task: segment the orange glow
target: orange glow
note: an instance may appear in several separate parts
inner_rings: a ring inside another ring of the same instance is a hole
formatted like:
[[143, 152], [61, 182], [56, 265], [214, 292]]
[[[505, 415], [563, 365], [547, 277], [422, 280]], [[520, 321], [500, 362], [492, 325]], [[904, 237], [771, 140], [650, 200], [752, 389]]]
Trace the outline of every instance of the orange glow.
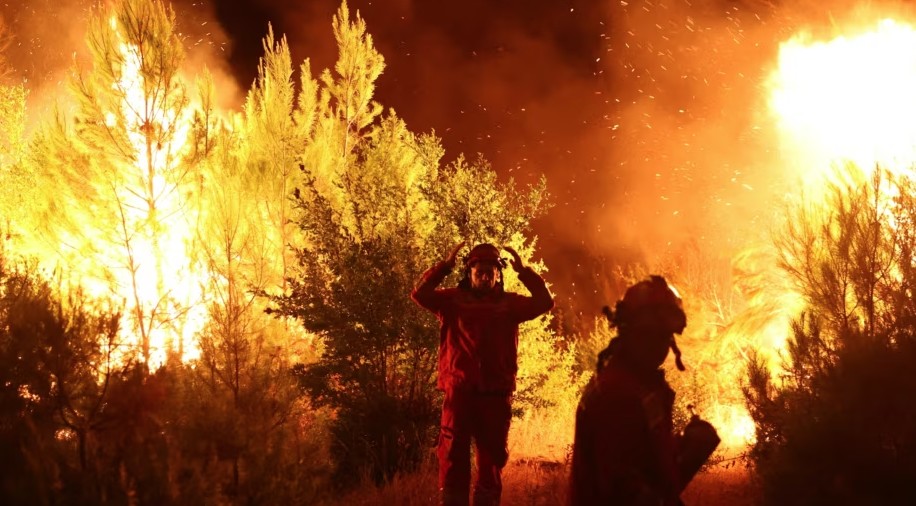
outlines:
[[[841, 178], [849, 182], [858, 176], [844, 164], [853, 163], [866, 176], [878, 166], [898, 173], [911, 170], [916, 160], [916, 59], [916, 28], [902, 22], [886, 19], [872, 26], [826, 40], [815, 40], [807, 33], [798, 34], [781, 45], [777, 65], [766, 84], [770, 117], [776, 129], [783, 164], [797, 180], [789, 181], [786, 188], [805, 192], [791, 195], [792, 199], [802, 199], [816, 209], [827, 184]], [[734, 280], [742, 298], [742, 307], [714, 339], [716, 343], [748, 342], [769, 361], [774, 381], [779, 382], [782, 360], [788, 357], [786, 347], [790, 321], [803, 310], [804, 300], [777, 266], [774, 257], [749, 250], [733, 260]], [[754, 442], [754, 425], [742, 402], [723, 398], [713, 402], [703, 415], [718, 428], [724, 450], [739, 450]], [[717, 381], [738, 383], [744, 372], [743, 367], [717, 372]]]
[[148, 366], [155, 368], [164, 364], [169, 353], [179, 353], [183, 361], [199, 357], [200, 350], [193, 336], [203, 326], [205, 315], [201, 285], [202, 276], [191, 269], [189, 248], [195, 238], [191, 228], [193, 208], [181, 200], [183, 196], [175, 181], [170, 181], [167, 176], [175, 172], [188, 138], [190, 121], [187, 111], [170, 110], [156, 103], [156, 97], [151, 97], [141, 69], [142, 57], [137, 47], [122, 42], [120, 49], [125, 63], [117, 86], [123, 93], [121, 116], [127, 124], [123, 125], [134, 149], [135, 175], [145, 191], [138, 194], [136, 185], [115, 189], [127, 230], [143, 231], [131, 237], [131, 269], [116, 270], [116, 282], [120, 294], [135, 291], [130, 310], [135, 328], [125, 329], [133, 336], [137, 335], [136, 326], [144, 326], [149, 343]]
[[805, 181], [814, 185], [823, 173], [811, 172], [809, 168], [826, 169], [838, 161], [851, 161], [866, 171], [873, 169], [876, 163], [891, 170], [907, 170], [916, 160], [916, 83], [916, 30], [911, 26], [886, 18], [871, 29], [853, 36], [840, 36], [828, 41], [816, 41], [802, 33], [781, 45], [777, 70], [772, 76], [770, 105], [780, 131], [782, 145], [789, 153], [793, 161], [806, 168]]
[[721, 404], [713, 407], [706, 415], [709, 420], [717, 429], [718, 434], [721, 440], [721, 444], [726, 450], [743, 448], [755, 442], [755, 435], [756, 427], [752, 418], [745, 408], [740, 405], [727, 405]]

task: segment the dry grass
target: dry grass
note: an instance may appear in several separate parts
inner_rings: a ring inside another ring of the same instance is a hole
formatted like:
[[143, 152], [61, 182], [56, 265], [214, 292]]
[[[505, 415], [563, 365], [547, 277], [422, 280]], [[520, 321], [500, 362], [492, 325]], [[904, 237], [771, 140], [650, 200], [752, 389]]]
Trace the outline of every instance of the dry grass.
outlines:
[[[566, 503], [569, 468], [564, 464], [547, 462], [514, 460], [509, 463], [503, 474], [504, 487], [502, 504], [509, 506], [562, 506]], [[419, 472], [398, 477], [389, 485], [382, 487], [366, 486], [326, 504], [325, 506], [428, 506], [437, 504], [436, 463], [430, 460]], [[684, 503], [688, 506], [751, 506], [758, 503], [760, 495], [755, 485], [752, 472], [742, 465], [727, 467], [714, 467], [698, 475], [683, 494]]]
[[[534, 411], [513, 421], [509, 439], [510, 461], [503, 473], [503, 506], [562, 506], [567, 503], [569, 470], [568, 459], [574, 424], [572, 417], [575, 411], [567, 406], [563, 409]], [[435, 451], [431, 448], [427, 460], [418, 472], [398, 476], [386, 486], [377, 487], [370, 483], [341, 497], [326, 502], [321, 506], [428, 506], [438, 504], [437, 469]], [[755, 486], [752, 472], [737, 458], [723, 459], [724, 465], [712, 466], [697, 476], [682, 496], [686, 506], [750, 506], [758, 503], [760, 494]]]
[[323, 506], [384, 506], [425, 506], [438, 504], [438, 493], [436, 464], [431, 459], [417, 473], [398, 475], [387, 485], [378, 488], [370, 483], [336, 499], [326, 502]]
[[689, 506], [752, 506], [760, 503], [761, 495], [759, 488], [752, 470], [741, 463], [730, 467], [714, 466], [697, 475], [682, 495], [683, 502]]
[[[555, 407], [550, 410], [537, 410], [527, 413], [520, 419], [513, 419], [507, 444], [512, 460], [542, 462], [548, 461], [557, 462], [563, 462], [568, 459], [574, 435], [576, 404]], [[574, 399], [577, 404], [579, 399]]]

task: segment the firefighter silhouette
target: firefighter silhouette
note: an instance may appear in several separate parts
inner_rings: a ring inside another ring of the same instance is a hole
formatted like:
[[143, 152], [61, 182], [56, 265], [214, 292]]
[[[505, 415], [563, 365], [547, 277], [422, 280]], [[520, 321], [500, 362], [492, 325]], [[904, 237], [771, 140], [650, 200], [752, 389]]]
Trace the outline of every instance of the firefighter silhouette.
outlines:
[[629, 506], [672, 506], [682, 504], [678, 495], [718, 445], [719, 439], [712, 426], [696, 417], [692, 419], [683, 435], [674, 435], [672, 416], [675, 394], [667, 382], [661, 366], [672, 350], [678, 370], [685, 370], [674, 336], [683, 332], [687, 322], [681, 299], [662, 276], [651, 276], [628, 288], [613, 310], [604, 308], [610, 324], [617, 329], [617, 335], [599, 355], [595, 374], [585, 389], [577, 410], [570, 487], [570, 502], [573, 506], [600, 505]]

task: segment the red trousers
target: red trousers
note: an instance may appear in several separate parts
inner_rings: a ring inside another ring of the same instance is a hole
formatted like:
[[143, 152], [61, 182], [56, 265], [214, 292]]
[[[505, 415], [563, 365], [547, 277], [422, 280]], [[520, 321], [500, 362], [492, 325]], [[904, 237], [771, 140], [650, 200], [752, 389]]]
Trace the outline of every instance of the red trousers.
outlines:
[[468, 506], [471, 474], [470, 451], [472, 439], [475, 447], [477, 470], [477, 477], [474, 488], [474, 506], [499, 505], [502, 486], [500, 473], [508, 460], [507, 440], [511, 418], [512, 394], [495, 394], [450, 390], [445, 392], [437, 454], [439, 462], [439, 485], [441, 490], [443, 506]]

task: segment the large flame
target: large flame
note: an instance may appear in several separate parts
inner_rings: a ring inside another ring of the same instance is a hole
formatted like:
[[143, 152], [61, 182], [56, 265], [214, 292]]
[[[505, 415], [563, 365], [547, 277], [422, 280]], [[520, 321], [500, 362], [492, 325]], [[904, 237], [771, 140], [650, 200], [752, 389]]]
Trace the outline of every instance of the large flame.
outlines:
[[870, 29], [853, 36], [840, 36], [828, 41], [816, 41], [806, 34], [799, 34], [781, 46], [778, 69], [771, 79], [771, 108], [776, 118], [784, 147], [790, 150], [791, 158], [806, 167], [808, 183], [816, 183], [819, 173], [810, 169], [825, 168], [839, 161], [851, 161], [864, 170], [869, 170], [877, 164], [895, 171], [909, 169], [916, 159], [916, 79], [916, 30], [911, 26], [887, 18]]
[[[200, 351], [193, 336], [203, 326], [204, 318], [202, 284], [198, 274], [191, 268], [191, 246], [195, 237], [191, 226], [194, 208], [182, 200], [183, 195], [175, 183], [167, 177], [175, 168], [188, 139], [190, 120], [187, 111], [172, 110], [151, 100], [141, 71], [142, 57], [136, 46], [122, 43], [120, 49], [125, 61], [118, 87], [125, 91], [121, 114], [128, 122], [124, 126], [134, 150], [138, 180], [143, 181], [146, 192], [142, 194], [123, 188], [117, 190], [120, 206], [125, 212], [124, 221], [145, 232], [135, 235], [131, 246], [133, 269], [119, 270], [116, 284], [120, 289], [132, 291], [132, 313], [135, 326], [147, 326], [148, 356], [144, 358], [152, 368], [164, 364], [169, 353], [177, 353], [183, 361], [198, 358]], [[151, 136], [162, 138], [165, 142], [152, 141]]]
[[[777, 66], [767, 82], [769, 113], [777, 132], [782, 161], [794, 180], [787, 181], [787, 189], [804, 191], [805, 195], [792, 195], [817, 206], [816, 200], [829, 182], [852, 176], [843, 169], [851, 162], [866, 176], [878, 166], [899, 173], [912, 170], [916, 157], [916, 28], [899, 21], [885, 19], [873, 25], [827, 40], [815, 40], [809, 33], [801, 33], [781, 44]], [[785, 349], [789, 323], [803, 308], [803, 299], [776, 266], [774, 259], [750, 249], [733, 261], [745, 307], [716, 338], [720, 342], [734, 342], [737, 335], [752, 338], [755, 348], [768, 358], [776, 379], [780, 378], [780, 362], [787, 356]], [[754, 426], [744, 406], [723, 399], [713, 403], [704, 415], [718, 428], [726, 449], [738, 450], [754, 442]], [[737, 368], [724, 374], [729, 382], [744, 373]]]
[[191, 121], [189, 109], [174, 107], [165, 99], [161, 83], [148, 83], [143, 71], [144, 57], [139, 47], [122, 39], [116, 18], [111, 18], [110, 26], [117, 39], [121, 59], [120, 76], [112, 86], [120, 98], [117, 110], [104, 111], [105, 126], [110, 129], [123, 129], [131, 145], [130, 162], [123, 170], [125, 185], [111, 188], [121, 222], [119, 226], [120, 246], [109, 253], [110, 258], [95, 259], [107, 266], [108, 280], [93, 280], [90, 275], [80, 280], [96, 296], [114, 295], [125, 300], [127, 321], [122, 328], [122, 345], [115, 361], [139, 360], [154, 369], [166, 363], [170, 354], [186, 361], [199, 357], [200, 350], [194, 336], [205, 323], [204, 276], [191, 260], [194, 241], [195, 206], [190, 203], [181, 187], [182, 174], [187, 171], [180, 165], [189, 137]]
[[[841, 35], [826, 41], [813, 40], [809, 34], [799, 34], [781, 45], [778, 66], [770, 80], [770, 109], [776, 120], [782, 147], [790, 156], [807, 191], [806, 199], [816, 198], [827, 183], [838, 177], [848, 179], [857, 176], [845, 169], [850, 162], [866, 177], [879, 167], [898, 174], [911, 173], [916, 160], [916, 30], [913, 26], [891, 19], [885, 19], [872, 26], [858, 30], [856, 35]], [[888, 202], [893, 195], [885, 193]]]
[[125, 229], [142, 231], [131, 237], [129, 268], [116, 270], [116, 286], [123, 293], [130, 293], [130, 311], [134, 321], [133, 336], [138, 326], [145, 327], [139, 334], [148, 340], [148, 349], [141, 359], [154, 368], [165, 363], [170, 353], [175, 353], [183, 360], [191, 360], [200, 356], [200, 350], [193, 336], [204, 324], [205, 310], [200, 302], [204, 299], [202, 277], [192, 268], [190, 248], [194, 242], [194, 206], [182, 200], [184, 196], [174, 179], [174, 172], [182, 170], [177, 167], [188, 139], [190, 120], [188, 111], [171, 109], [151, 98], [141, 68], [143, 57], [136, 46], [124, 42], [119, 47], [124, 60], [120, 81], [116, 84], [124, 93], [121, 115], [127, 123], [124, 127], [134, 149], [136, 175], [145, 191], [139, 194], [132, 188], [120, 188], [116, 190], [119, 206], [124, 212]]

